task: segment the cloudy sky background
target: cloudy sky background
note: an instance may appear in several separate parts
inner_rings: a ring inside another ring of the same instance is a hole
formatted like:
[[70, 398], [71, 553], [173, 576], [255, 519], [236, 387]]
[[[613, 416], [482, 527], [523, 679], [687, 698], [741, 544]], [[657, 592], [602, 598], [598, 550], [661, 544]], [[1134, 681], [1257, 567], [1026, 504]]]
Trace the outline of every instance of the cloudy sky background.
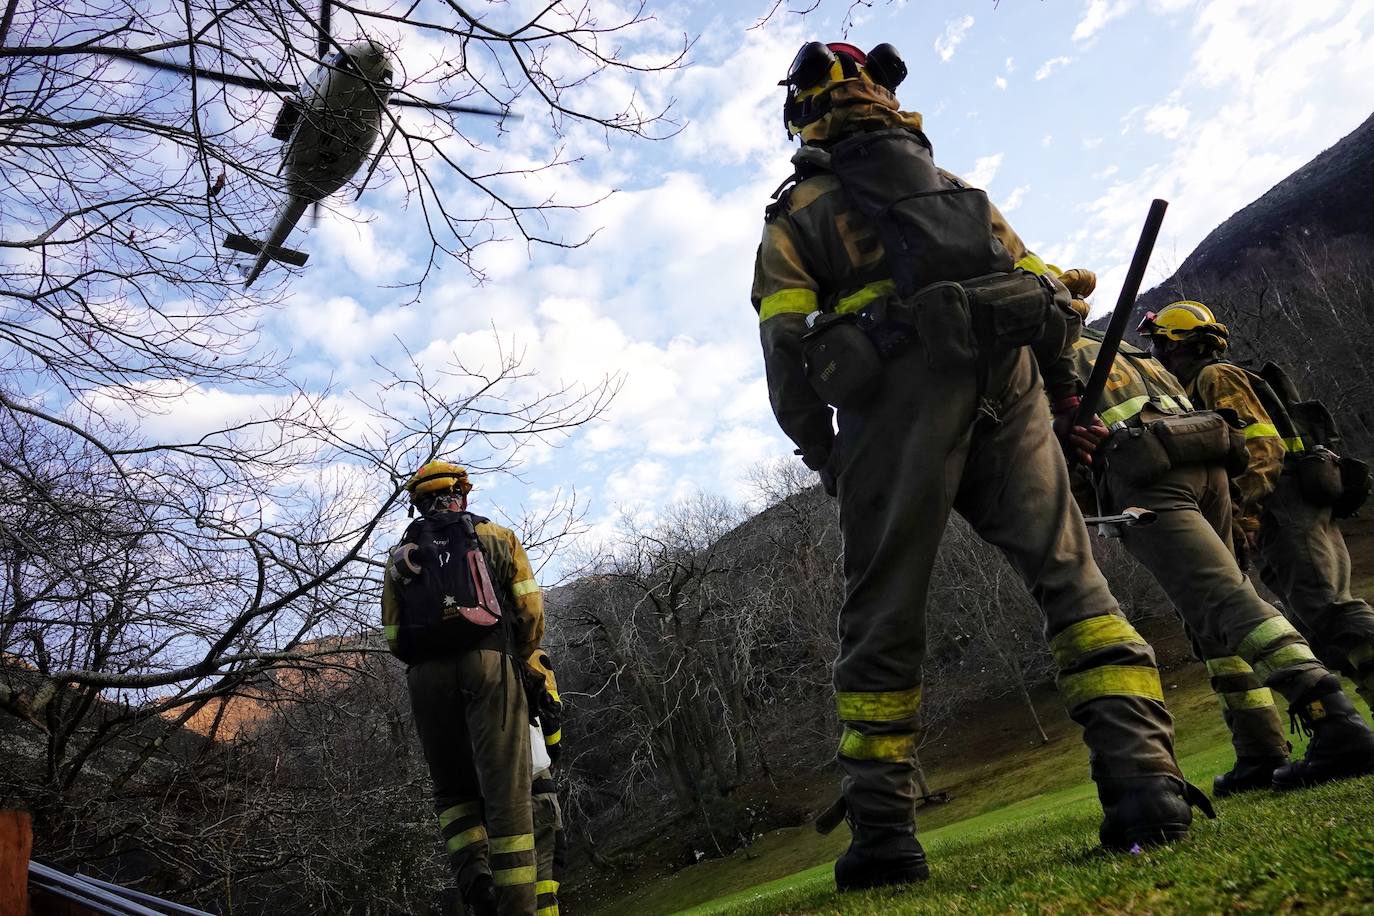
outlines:
[[[607, 534], [620, 511], [650, 518], [667, 503], [702, 490], [747, 500], [749, 470], [791, 454], [769, 411], [749, 287], [764, 206], [789, 169], [778, 81], [803, 40], [838, 40], [849, 3], [829, 0], [804, 18], [780, 9], [763, 28], [752, 28], [771, 2], [650, 2], [656, 22], [641, 33], [635, 52], [670, 46], [683, 32], [699, 36], [686, 67], [646, 79], [641, 90], [650, 102], [675, 99], [682, 132], [663, 142], [620, 140], [576, 129], [567, 142], [582, 164], [540, 179], [574, 199], [611, 198], [560, 223], [568, 238], [596, 232], [590, 244], [574, 250], [497, 243], [480, 249], [481, 286], [455, 264], [427, 284], [420, 306], [387, 285], [412, 279], [427, 250], [420, 214], [403, 208], [404, 190], [396, 180], [370, 189], [356, 206], [339, 201], [312, 231], [292, 240], [311, 255], [311, 266], [290, 280], [286, 305], [268, 317], [267, 342], [291, 350], [301, 379], [365, 393], [406, 350], [436, 368], [456, 353], [470, 366], [494, 360], [493, 328], [547, 387], [617, 375], [625, 384], [605, 418], [556, 447], [532, 450], [517, 478], [495, 475], [479, 481], [473, 508], [536, 506], [574, 486], [598, 535]], [[853, 19], [847, 39], [865, 48], [887, 40], [901, 49], [912, 72], [898, 94], [905, 107], [922, 112], [940, 164], [985, 187], [1036, 252], [1063, 267], [1084, 266], [1099, 273], [1098, 309], [1113, 301], [1150, 198], [1160, 195], [1172, 203], [1146, 285], [1164, 279], [1213, 227], [1361, 123], [1374, 109], [1374, 0], [1013, 0], [876, 2]], [[171, 411], [143, 421], [152, 435], [177, 435], [249, 409], [252, 396], [198, 389]], [[527, 118], [493, 143], [513, 162], [540, 162], [553, 140], [545, 123]], [[404, 45], [400, 55], [444, 54], [442, 44]]]

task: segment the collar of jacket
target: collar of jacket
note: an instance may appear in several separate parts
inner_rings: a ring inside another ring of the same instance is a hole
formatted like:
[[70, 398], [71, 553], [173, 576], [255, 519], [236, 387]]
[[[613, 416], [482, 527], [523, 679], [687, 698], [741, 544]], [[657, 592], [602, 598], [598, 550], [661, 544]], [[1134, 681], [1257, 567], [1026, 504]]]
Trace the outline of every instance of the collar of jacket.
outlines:
[[829, 111], [822, 117], [803, 128], [801, 136], [804, 144], [830, 143], [857, 132], [900, 127], [906, 127], [918, 130], [922, 129], [922, 117], [919, 113], [901, 111], [895, 96], [885, 88], [863, 80], [848, 80], [837, 84], [828, 91]]

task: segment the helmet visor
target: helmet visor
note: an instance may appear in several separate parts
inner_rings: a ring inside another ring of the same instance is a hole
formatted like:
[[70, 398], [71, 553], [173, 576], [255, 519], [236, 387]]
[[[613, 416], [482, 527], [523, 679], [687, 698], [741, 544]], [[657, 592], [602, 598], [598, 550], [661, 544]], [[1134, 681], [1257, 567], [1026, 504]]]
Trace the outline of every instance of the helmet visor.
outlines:
[[787, 78], [779, 85], [790, 85], [800, 90], [812, 89], [825, 79], [836, 59], [834, 52], [823, 43], [816, 41], [805, 43], [798, 52], [789, 68]]

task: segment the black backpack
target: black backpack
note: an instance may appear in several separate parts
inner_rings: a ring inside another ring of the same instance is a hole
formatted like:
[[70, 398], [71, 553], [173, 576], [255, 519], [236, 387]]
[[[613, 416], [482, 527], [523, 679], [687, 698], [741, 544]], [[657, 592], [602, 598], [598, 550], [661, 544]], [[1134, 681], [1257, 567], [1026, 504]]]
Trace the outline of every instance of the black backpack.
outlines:
[[[415, 520], [406, 530], [402, 543], [416, 545], [408, 558], [420, 571], [409, 579], [395, 578], [399, 611], [395, 656], [408, 663], [480, 648], [502, 648], [504, 634], [502, 606], [474, 526], [488, 520], [465, 512]], [[409, 570], [397, 570], [403, 575]]]

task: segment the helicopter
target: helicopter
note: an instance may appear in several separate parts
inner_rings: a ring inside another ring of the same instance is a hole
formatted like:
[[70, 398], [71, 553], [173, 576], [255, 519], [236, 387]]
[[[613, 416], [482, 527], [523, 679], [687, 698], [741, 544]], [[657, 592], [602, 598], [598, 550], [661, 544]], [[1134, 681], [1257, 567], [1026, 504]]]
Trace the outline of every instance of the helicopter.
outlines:
[[[343, 46], [329, 35], [329, 0], [321, 5], [317, 54], [320, 63], [299, 86], [148, 57], [135, 51], [118, 48], [91, 48], [92, 53], [125, 59], [141, 65], [203, 79], [276, 93], [285, 96], [270, 136], [283, 143], [281, 171], [286, 193], [266, 238], [259, 240], [235, 232], [225, 235], [223, 248], [256, 256], [243, 284], [250, 287], [271, 260], [303, 268], [309, 255], [283, 245], [307, 209], [339, 190], [359, 171], [382, 132], [383, 114], [387, 104], [499, 118], [515, 117], [508, 111], [393, 96], [394, 61], [382, 43], [366, 38]], [[357, 194], [361, 196], [400, 125], [395, 121], [374, 156]]]

